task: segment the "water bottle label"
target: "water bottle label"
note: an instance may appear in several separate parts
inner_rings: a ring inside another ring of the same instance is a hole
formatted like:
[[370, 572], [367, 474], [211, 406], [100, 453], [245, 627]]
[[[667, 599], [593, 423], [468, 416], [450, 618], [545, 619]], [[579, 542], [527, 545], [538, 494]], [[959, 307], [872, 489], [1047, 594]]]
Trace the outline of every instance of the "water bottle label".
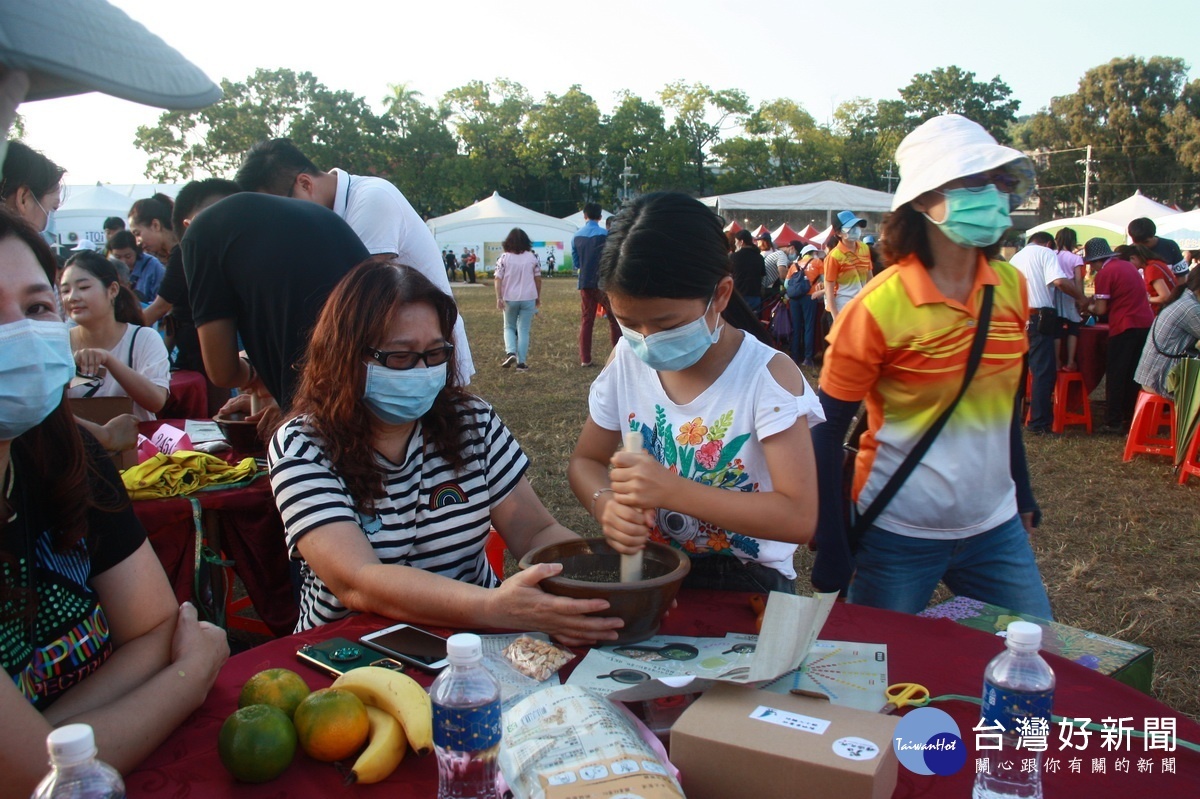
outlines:
[[985, 681], [981, 714], [988, 727], [993, 727], [999, 722], [1005, 732], [1020, 732], [1022, 719], [1044, 719], [1047, 726], [1050, 720], [1053, 695], [1053, 691], [1034, 692], [1009, 690]]
[[463, 752], [475, 752], [489, 749], [500, 742], [502, 733], [501, 720], [501, 705], [498, 700], [481, 706], [466, 708], [453, 708], [434, 703], [433, 708], [434, 743], [440, 748]]

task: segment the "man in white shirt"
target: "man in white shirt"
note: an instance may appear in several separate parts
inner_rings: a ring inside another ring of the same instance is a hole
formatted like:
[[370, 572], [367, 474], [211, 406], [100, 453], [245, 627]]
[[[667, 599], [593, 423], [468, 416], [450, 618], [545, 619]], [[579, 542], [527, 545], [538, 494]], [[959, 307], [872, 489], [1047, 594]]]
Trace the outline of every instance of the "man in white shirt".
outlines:
[[[234, 180], [245, 190], [271, 194], [314, 202], [332, 210], [352, 228], [372, 255], [391, 254], [400, 262], [416, 269], [447, 295], [453, 296], [441, 251], [432, 234], [403, 194], [389, 181], [375, 177], [351, 175], [342, 170], [320, 171], [288, 138], [262, 141], [249, 150]], [[467, 385], [475, 371], [461, 314], [454, 326], [455, 361], [462, 385]]]
[[1055, 342], [1059, 325], [1052, 291], [1056, 288], [1082, 304], [1086, 299], [1073, 282], [1065, 278], [1054, 250], [1054, 238], [1048, 233], [1040, 232], [1032, 235], [1024, 248], [1013, 256], [1011, 263], [1026, 277], [1030, 317], [1027, 327], [1029, 342], [1028, 367], [1033, 376], [1029, 430], [1040, 435], [1052, 433], [1053, 415], [1052, 397], [1056, 381]]

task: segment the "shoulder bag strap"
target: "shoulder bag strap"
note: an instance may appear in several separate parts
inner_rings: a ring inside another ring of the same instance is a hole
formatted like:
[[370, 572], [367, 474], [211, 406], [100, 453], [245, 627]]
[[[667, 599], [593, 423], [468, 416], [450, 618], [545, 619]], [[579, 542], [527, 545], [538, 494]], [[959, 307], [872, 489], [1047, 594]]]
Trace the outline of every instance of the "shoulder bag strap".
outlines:
[[1152, 345], [1159, 355], [1171, 359], [1180, 359], [1188, 357], [1189, 353], [1186, 347], [1183, 352], [1176, 353], [1171, 353], [1163, 350], [1157, 343], [1156, 331], [1158, 323], [1165, 311], [1165, 307], [1154, 320], [1150, 329], [1150, 337]]
[[910, 452], [870, 505], [854, 522], [853, 534], [860, 534], [868, 528], [891, 501], [928, 450], [937, 436], [945, 425], [968, 388], [981, 360], [987, 337], [993, 301], [994, 286], [987, 284], [984, 288], [984, 298], [962, 385], [951, 403], [934, 422]]
[[127, 364], [132, 370], [133, 366], [133, 358], [134, 348], [138, 334], [142, 328], [141, 326], [135, 326], [128, 350], [127, 357]]

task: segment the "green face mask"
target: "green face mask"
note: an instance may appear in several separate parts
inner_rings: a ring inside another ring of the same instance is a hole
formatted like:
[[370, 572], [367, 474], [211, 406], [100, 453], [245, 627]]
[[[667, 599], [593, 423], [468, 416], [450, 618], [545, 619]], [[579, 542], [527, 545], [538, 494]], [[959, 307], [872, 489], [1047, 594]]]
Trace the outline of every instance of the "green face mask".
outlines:
[[958, 188], [941, 192], [947, 201], [947, 214], [945, 220], [938, 222], [925, 214], [926, 218], [938, 226], [947, 237], [962, 247], [985, 247], [995, 243], [1011, 226], [1009, 195], [990, 184], [979, 188]]

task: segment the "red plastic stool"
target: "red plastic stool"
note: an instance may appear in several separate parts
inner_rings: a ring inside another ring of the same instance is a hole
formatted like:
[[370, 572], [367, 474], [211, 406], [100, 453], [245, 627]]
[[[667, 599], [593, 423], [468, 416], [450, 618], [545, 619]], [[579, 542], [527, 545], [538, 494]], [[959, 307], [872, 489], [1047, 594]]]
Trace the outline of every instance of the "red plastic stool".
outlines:
[[1084, 425], [1090, 435], [1093, 429], [1091, 412], [1087, 389], [1081, 373], [1077, 371], [1059, 371], [1057, 375], [1053, 399], [1053, 414], [1052, 431], [1062, 434], [1067, 426]]
[[1200, 478], [1200, 429], [1193, 436], [1187, 450], [1185, 457], [1180, 466], [1180, 475], [1178, 480], [1178, 484], [1185, 485], [1189, 476], [1195, 476]]
[[[1124, 452], [1123, 459], [1126, 463], [1139, 453], [1168, 456], [1173, 458], [1175, 454], [1175, 412], [1172, 400], [1153, 393], [1142, 390], [1138, 396], [1133, 419]], [[1167, 428], [1167, 435], [1163, 437], [1163, 428]]]
[[246, 596], [235, 600], [233, 596], [233, 589], [234, 577], [231, 569], [227, 569], [224, 576], [225, 582], [225, 629], [235, 629], [271, 637], [276, 636], [262, 620], [239, 615], [242, 610], [253, 610], [253, 604], [250, 597]]

